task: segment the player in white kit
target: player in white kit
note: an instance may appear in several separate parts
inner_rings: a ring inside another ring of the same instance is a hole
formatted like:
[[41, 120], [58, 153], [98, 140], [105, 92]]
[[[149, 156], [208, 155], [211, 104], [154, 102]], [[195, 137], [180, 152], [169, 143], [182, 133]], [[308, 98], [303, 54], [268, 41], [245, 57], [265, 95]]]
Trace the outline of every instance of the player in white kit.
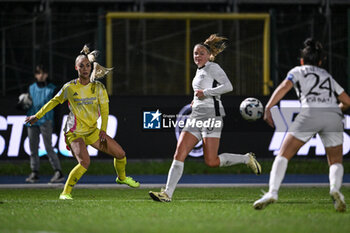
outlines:
[[[277, 88], [272, 95], [265, 108], [264, 120], [273, 128], [274, 124], [270, 109], [278, 103], [293, 86], [301, 103], [301, 108], [300, 112], [290, 127], [279, 152], [273, 163], [270, 174], [269, 187], [269, 191], [253, 204], [254, 209], [262, 209], [278, 200], [278, 192], [287, 168], [288, 162], [308, 140], [318, 133], [325, 147], [329, 166], [330, 196], [333, 198], [335, 210], [343, 213], [346, 209], [344, 197], [340, 191], [344, 170], [342, 163], [343, 155], [342, 150], [344, 125], [342, 121], [343, 117], [342, 111], [346, 110], [350, 105], [350, 97], [345, 93], [343, 88], [338, 84], [326, 70], [320, 67], [325, 58], [322, 46], [319, 42], [309, 38], [305, 40], [300, 61], [301, 65], [294, 68], [289, 71], [286, 78]], [[337, 101], [340, 101], [339, 106]]]
[[184, 167], [184, 162], [188, 154], [200, 140], [203, 140], [204, 159], [206, 164], [211, 167], [224, 167], [243, 163], [250, 167], [255, 174], [261, 174], [261, 166], [256, 160], [253, 153], [241, 154], [222, 153], [218, 156], [218, 151], [223, 123], [224, 109], [220, 99], [220, 95], [232, 91], [232, 85], [226, 74], [218, 64], [213, 62], [216, 56], [225, 49], [225, 38], [213, 34], [203, 43], [195, 45], [193, 53], [194, 61], [198, 68], [192, 83], [194, 94], [194, 98], [192, 102], [192, 112], [185, 126], [180, 135], [175, 153], [173, 162], [169, 170], [166, 188], [160, 192], [156, 192], [150, 191], [149, 194], [154, 201], [170, 202], [177, 184], [182, 175]]

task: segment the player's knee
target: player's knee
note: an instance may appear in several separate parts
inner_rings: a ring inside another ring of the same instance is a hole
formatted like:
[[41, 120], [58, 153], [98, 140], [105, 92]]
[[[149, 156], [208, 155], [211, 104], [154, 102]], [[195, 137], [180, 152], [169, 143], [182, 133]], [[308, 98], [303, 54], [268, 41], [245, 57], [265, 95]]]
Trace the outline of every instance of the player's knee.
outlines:
[[124, 150], [120, 150], [118, 151], [114, 154], [114, 157], [118, 159], [123, 159], [126, 155], [125, 151]]
[[185, 154], [180, 152], [177, 150], [176, 149], [176, 153], [175, 151], [173, 158], [174, 158], [174, 160], [180, 161], [184, 161], [186, 157], [186, 155]]
[[218, 161], [214, 160], [212, 160], [206, 159], [205, 162], [207, 166], [212, 167], [218, 167], [219, 165]]
[[126, 155], [125, 151], [123, 150], [121, 150], [120, 155], [121, 158], [124, 158]]
[[334, 164], [342, 164], [343, 160], [342, 162], [342, 158], [333, 158], [328, 160], [329, 166], [333, 165]]
[[90, 159], [85, 159], [87, 160], [83, 160], [79, 162], [81, 166], [82, 166], [86, 169], [88, 169], [90, 164]]

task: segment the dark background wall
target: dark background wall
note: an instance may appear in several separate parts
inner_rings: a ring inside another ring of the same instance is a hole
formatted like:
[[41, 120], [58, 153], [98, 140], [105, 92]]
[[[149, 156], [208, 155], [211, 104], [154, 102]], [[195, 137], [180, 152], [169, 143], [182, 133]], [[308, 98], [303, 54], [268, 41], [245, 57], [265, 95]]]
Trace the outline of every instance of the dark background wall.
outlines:
[[[101, 50], [100, 63], [105, 64], [105, 14], [110, 11], [125, 12], [183, 12], [220, 13], [269, 13], [271, 17], [271, 71], [272, 89], [282, 80], [289, 69], [298, 64], [299, 51], [305, 38], [313, 36], [322, 42], [326, 51], [328, 59], [324, 65], [342, 85], [348, 89], [348, 45], [349, 41], [348, 36], [350, 2], [345, 0], [314, 0], [296, 1], [284, 0], [280, 1], [272, 0], [192, 0], [186, 1], [164, 0], [117, 0], [113, 1], [105, 0], [74, 1], [58, 0], [26, 0], [16, 1], [0, 0], [1, 66], [1, 86], [0, 91], [2, 96], [17, 95], [25, 90], [32, 79], [33, 69], [36, 63], [45, 63], [49, 66], [51, 79], [59, 86], [75, 77], [74, 60], [84, 44], [89, 43], [92, 47]], [[228, 54], [237, 52], [239, 44], [242, 39], [223, 31], [223, 35], [229, 35], [229, 45], [230, 51], [222, 55], [222, 61], [227, 61]], [[237, 85], [243, 86], [249, 77], [246, 73], [233, 73], [230, 78], [235, 80]], [[113, 93], [117, 95], [145, 95], [122, 86], [119, 92]], [[147, 94], [164, 94], [160, 85]], [[252, 29], [240, 24], [239, 29], [240, 35]], [[221, 62], [227, 72], [231, 69], [237, 70], [237, 67]], [[252, 94], [237, 91], [231, 95], [245, 95]], [[181, 94], [181, 88], [174, 91], [171, 95]], [[208, 29], [207, 34], [216, 33], [212, 29]], [[195, 71], [195, 67], [191, 66], [191, 76]], [[157, 59], [153, 65], [158, 66]], [[259, 83], [252, 85], [263, 85]], [[196, 43], [201, 41], [192, 41]]]
[[[51, 80], [60, 88], [64, 83], [76, 77], [74, 61], [84, 43], [89, 43], [92, 47], [101, 51], [100, 62], [105, 65], [105, 14], [110, 11], [125, 12], [183, 12], [218, 13], [268, 13], [271, 17], [271, 70], [272, 90], [284, 79], [288, 70], [297, 65], [299, 52], [305, 38], [313, 36], [323, 43], [327, 56], [324, 66], [345, 89], [349, 90], [349, 36], [350, 2], [346, 0], [304, 0], [300, 1], [280, 0], [197, 0], [180, 1], [170, 0], [92, 0], [83, 1], [77, 0], [22, 0], [16, 1], [0, 0], [0, 32], [1, 38], [0, 49], [1, 53], [0, 60], [0, 105], [0, 144], [2, 148], [0, 159], [8, 159], [9, 140], [16, 139], [19, 143], [19, 159], [28, 157], [23, 148], [26, 133], [24, 125], [16, 125], [16, 130], [22, 126], [22, 135], [10, 135], [15, 126], [10, 122], [24, 118], [9, 118], [9, 116], [24, 116], [24, 112], [19, 112], [14, 108], [18, 95], [26, 91], [29, 84], [33, 82], [33, 69], [37, 63], [45, 63], [49, 68]], [[160, 109], [164, 112], [175, 113], [191, 100], [191, 95], [185, 95], [183, 88], [175, 89], [176, 83], [168, 82], [168, 95], [164, 96], [164, 85], [146, 94], [123, 86], [111, 96], [111, 113], [118, 118], [118, 127], [116, 138], [125, 148], [131, 158], [169, 158], [173, 153], [176, 143], [175, 131], [170, 130], [164, 132], [144, 131], [142, 127], [142, 114], [144, 110]], [[269, 147], [275, 131], [268, 127], [261, 121], [252, 124], [242, 120], [238, 111], [239, 104], [247, 95], [257, 97], [266, 103], [268, 97], [253, 92], [235, 91], [223, 97], [227, 113], [220, 151], [245, 152], [252, 150], [268, 158], [274, 156]], [[217, 61], [228, 73], [237, 68], [230, 63], [227, 55], [237, 53], [243, 37], [233, 35], [229, 39], [229, 47]], [[249, 76], [241, 72], [228, 75], [234, 86], [253, 86], [262, 84], [249, 83]], [[65, 106], [57, 108], [56, 132], [60, 141], [62, 116], [68, 112]], [[248, 33], [255, 30], [242, 24], [238, 26], [240, 33], [254, 37]], [[167, 68], [165, 59], [162, 64], [155, 62], [152, 66], [158, 68], [159, 72], [165, 72]], [[309, 147], [308, 156], [315, 157], [315, 147]], [[194, 74], [195, 66], [191, 65], [191, 78]], [[287, 97], [292, 99], [296, 96], [292, 91]], [[208, 35], [217, 31], [207, 29]], [[134, 85], [142, 85], [137, 79]], [[253, 69], [250, 63], [244, 65]], [[138, 43], [137, 38], [131, 38]], [[170, 77], [164, 76], [165, 81]]]

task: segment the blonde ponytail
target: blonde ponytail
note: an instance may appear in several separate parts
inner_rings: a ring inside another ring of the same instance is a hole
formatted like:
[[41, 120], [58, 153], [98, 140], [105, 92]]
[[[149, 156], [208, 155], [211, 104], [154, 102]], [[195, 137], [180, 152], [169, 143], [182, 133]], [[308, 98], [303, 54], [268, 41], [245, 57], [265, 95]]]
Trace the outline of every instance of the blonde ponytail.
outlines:
[[209, 59], [210, 61], [214, 61], [216, 56], [220, 53], [227, 47], [226, 44], [227, 38], [218, 36], [217, 34], [211, 34], [209, 38], [208, 37], [202, 45], [207, 48], [210, 53], [211, 54]]
[[99, 54], [99, 51], [95, 50], [91, 52], [90, 51], [89, 47], [86, 45], [84, 45], [84, 46], [80, 53], [81, 55], [78, 56], [76, 60], [76, 61], [81, 57], [79, 56], [83, 56], [87, 57], [91, 64], [92, 63], [93, 64], [93, 68], [92, 72], [90, 76], [90, 81], [93, 82], [96, 80], [104, 78], [108, 73], [114, 69], [115, 68], [106, 68], [102, 66], [96, 62], [96, 59]]

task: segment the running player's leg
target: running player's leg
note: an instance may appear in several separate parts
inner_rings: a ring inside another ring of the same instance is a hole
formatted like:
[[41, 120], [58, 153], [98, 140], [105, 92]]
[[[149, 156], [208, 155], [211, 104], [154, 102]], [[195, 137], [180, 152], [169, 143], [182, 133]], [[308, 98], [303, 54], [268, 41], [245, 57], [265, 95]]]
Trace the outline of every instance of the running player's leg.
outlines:
[[269, 192], [273, 192], [278, 193], [279, 188], [281, 183], [283, 179], [287, 168], [288, 162], [297, 152], [305, 143], [292, 135], [293, 134], [287, 133], [287, 135], [283, 142], [280, 150], [278, 155], [275, 159], [270, 175], [269, 190]]
[[218, 150], [220, 141], [221, 133], [223, 126], [223, 117], [216, 117], [215, 120], [218, 123], [222, 122], [218, 126], [210, 127], [203, 127], [201, 130], [203, 140], [203, 144], [205, 163], [210, 167], [222, 167], [231, 166], [237, 164], [247, 164], [248, 167], [252, 169], [255, 174], [261, 174], [261, 165], [257, 162], [253, 153], [242, 154], [224, 153], [218, 155]]
[[243, 154], [223, 153], [219, 155], [218, 154], [220, 139], [219, 137], [204, 137], [203, 140], [203, 146], [205, 163], [210, 167], [224, 167], [231, 166], [237, 164], [247, 164], [248, 167], [252, 169], [255, 174], [260, 174], [261, 172], [261, 168], [260, 164], [256, 161], [254, 154], [250, 152], [244, 155]]
[[342, 184], [344, 169], [342, 164], [343, 158], [342, 149], [342, 145], [337, 145], [339, 146], [331, 147], [326, 147], [326, 151], [328, 160], [329, 168], [330, 193], [331, 196], [334, 202], [334, 206], [336, 210], [337, 211], [342, 212], [346, 211], [346, 206], [343, 194], [340, 191]]
[[253, 205], [255, 209], [261, 209], [265, 208], [269, 204], [275, 202], [278, 198], [278, 192], [281, 184], [284, 178], [286, 170], [287, 170], [288, 162], [297, 152], [300, 148], [305, 142], [302, 141], [293, 136], [291, 133], [287, 133], [287, 135], [284, 140], [282, 144], [281, 149], [278, 155], [274, 160], [270, 174], [269, 185], [269, 189], [268, 193], [264, 194], [264, 196], [258, 200]]
[[198, 142], [198, 138], [189, 132], [185, 132], [181, 133], [179, 139], [176, 150], [174, 154], [174, 158], [173, 162], [169, 171], [166, 187], [165, 191], [169, 196], [171, 198], [175, 189], [176, 186], [182, 175], [184, 167], [184, 162], [187, 156], [190, 152], [195, 146]]
[[121, 146], [113, 139], [109, 136], [107, 135], [105, 141], [102, 141], [98, 138], [99, 139], [90, 145], [101, 151], [114, 157], [114, 167], [116, 171], [117, 175], [116, 182], [119, 184], [125, 184], [131, 187], [136, 188], [140, 186], [140, 183], [136, 181], [131, 177], [126, 176], [126, 166], [127, 162], [125, 154], [125, 152]]
[[342, 145], [338, 145], [340, 146], [331, 147], [327, 147], [326, 150], [329, 167], [330, 173], [330, 189], [333, 189], [340, 190], [342, 183], [342, 181], [344, 170], [342, 163], [343, 159], [342, 150]]
[[194, 147], [198, 143], [199, 139], [193, 134], [187, 131], [182, 131], [179, 138], [176, 150], [174, 155], [174, 159], [168, 173], [167, 181], [165, 189], [160, 192], [156, 192], [150, 191], [149, 194], [153, 200], [158, 201], [167, 202], [171, 201], [174, 192], [177, 184], [182, 176], [184, 167], [184, 162], [187, 156]]
[[323, 131], [319, 133], [319, 135], [326, 149], [327, 156], [329, 167], [330, 194], [330, 195], [333, 200], [336, 211], [342, 212], [346, 211], [346, 205], [343, 194], [340, 191], [342, 184], [344, 170], [342, 162], [343, 162], [343, 132], [344, 128], [341, 116], [339, 114], [335, 114], [329, 113], [333, 115], [328, 116], [327, 123]]
[[[229, 158], [234, 154], [227, 154], [229, 153], [222, 154], [218, 156], [218, 151], [220, 142], [220, 138], [218, 137], [204, 137], [203, 140], [203, 146], [204, 160], [207, 166], [211, 167], [228, 166], [229, 160], [232, 164], [230, 165], [233, 165], [233, 159]], [[225, 158], [224, 162], [223, 158]]]
[[255, 154], [251, 152], [245, 154], [243, 154], [223, 153], [218, 156], [220, 160], [220, 167], [224, 167], [231, 166], [237, 164], [246, 164], [254, 173], [258, 175], [261, 174], [262, 170], [261, 171], [261, 166], [258, 162], [255, 157]]
[[90, 158], [84, 141], [82, 138], [78, 138], [71, 142], [69, 146], [75, 158], [77, 159], [78, 163], [71, 171], [67, 179], [65, 184], [64, 189], [60, 196], [60, 199], [72, 199], [71, 196], [72, 189], [74, 186], [79, 180], [87, 170], [90, 164]]

